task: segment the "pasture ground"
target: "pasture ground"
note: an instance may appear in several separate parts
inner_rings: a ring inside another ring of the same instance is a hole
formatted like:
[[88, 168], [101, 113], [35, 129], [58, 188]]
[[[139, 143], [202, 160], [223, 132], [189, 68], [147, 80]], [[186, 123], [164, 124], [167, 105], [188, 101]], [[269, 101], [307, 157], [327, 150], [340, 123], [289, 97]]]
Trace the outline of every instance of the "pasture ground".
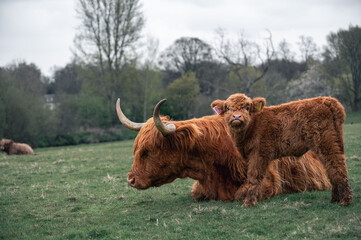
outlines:
[[196, 202], [189, 196], [193, 179], [179, 179], [170, 184], [142, 191], [131, 188], [127, 183], [127, 175], [132, 163], [132, 151], [133, 141], [127, 141], [99, 144], [52, 148], [36, 149], [37, 156], [6, 156], [0, 153], [0, 239], [182, 239], [361, 239], [361, 123], [345, 125], [345, 143], [350, 182], [354, 192], [354, 203], [344, 208], [330, 203], [331, 195], [330, 191], [322, 192], [310, 192], [282, 195], [261, 202], [254, 208], [241, 208], [241, 202], [220, 202], [216, 201]]

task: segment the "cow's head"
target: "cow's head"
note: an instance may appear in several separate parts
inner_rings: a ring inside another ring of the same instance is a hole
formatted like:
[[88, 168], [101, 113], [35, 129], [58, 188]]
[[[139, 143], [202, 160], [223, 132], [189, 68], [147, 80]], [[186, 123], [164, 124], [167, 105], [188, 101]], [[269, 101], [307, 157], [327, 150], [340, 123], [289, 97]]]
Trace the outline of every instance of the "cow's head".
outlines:
[[232, 129], [236, 130], [241, 131], [247, 128], [254, 113], [262, 111], [263, 107], [264, 107], [266, 102], [264, 98], [256, 98], [252, 99], [243, 94], [233, 94], [226, 100], [216, 100], [212, 102], [211, 106], [216, 113], [220, 115], [223, 115], [228, 126]]
[[130, 129], [139, 131], [134, 144], [134, 160], [131, 170], [128, 175], [128, 181], [131, 186], [140, 189], [146, 189], [153, 186], [159, 186], [173, 181], [177, 178], [181, 178], [186, 177], [186, 169], [183, 163], [187, 157], [187, 152], [191, 151], [195, 145], [198, 138], [203, 135], [197, 126], [193, 124], [186, 124], [179, 122], [170, 122], [168, 118], [159, 116], [159, 111], [160, 107], [166, 100], [164, 99], [157, 104], [154, 110], [153, 117], [144, 123], [135, 123], [126, 118], [119, 107], [119, 98], [116, 105], [119, 120]]
[[7, 139], [3, 139], [0, 141], [0, 145], [1, 151], [7, 151], [10, 147], [13, 142], [13, 140]]

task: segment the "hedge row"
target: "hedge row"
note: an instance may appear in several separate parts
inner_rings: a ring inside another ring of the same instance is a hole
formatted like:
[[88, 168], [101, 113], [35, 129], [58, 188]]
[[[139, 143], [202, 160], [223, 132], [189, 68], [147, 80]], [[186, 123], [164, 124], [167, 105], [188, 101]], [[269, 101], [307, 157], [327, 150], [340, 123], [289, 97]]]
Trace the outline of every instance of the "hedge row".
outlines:
[[74, 133], [69, 133], [57, 135], [53, 134], [42, 138], [37, 141], [37, 147], [41, 148], [44, 147], [63, 146], [70, 145], [85, 144], [105, 142], [124, 140], [136, 138], [135, 137], [137, 133], [133, 131], [116, 129], [104, 130], [97, 129], [95, 130], [86, 131]]

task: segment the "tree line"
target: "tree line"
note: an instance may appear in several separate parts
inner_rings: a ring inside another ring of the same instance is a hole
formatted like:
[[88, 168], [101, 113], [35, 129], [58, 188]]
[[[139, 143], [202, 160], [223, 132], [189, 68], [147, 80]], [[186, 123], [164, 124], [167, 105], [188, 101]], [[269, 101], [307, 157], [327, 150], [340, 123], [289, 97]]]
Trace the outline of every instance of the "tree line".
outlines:
[[215, 34], [214, 43], [209, 43], [196, 37], [181, 37], [159, 54], [157, 40], [147, 38], [146, 49], [143, 53], [139, 52], [141, 33], [145, 20], [138, 0], [78, 0], [77, 12], [82, 21], [74, 41], [74, 59], [65, 66], [55, 69], [51, 78], [44, 77], [36, 65], [24, 61], [16, 62], [0, 68], [0, 136], [29, 143], [36, 147], [116, 140], [135, 136], [121, 127], [114, 108], [116, 99], [120, 98], [122, 108], [129, 119], [138, 122], [145, 122], [151, 116], [155, 104], [161, 99], [166, 97], [169, 101], [162, 108], [162, 115], [169, 115], [174, 121], [212, 114], [209, 104], [215, 99], [224, 99], [234, 92], [242, 92], [251, 97], [261, 96], [267, 98], [267, 105], [273, 105], [298, 99], [319, 96], [334, 96], [342, 102], [348, 112], [361, 110], [361, 28], [356, 25], [330, 33], [327, 37], [327, 45], [321, 50], [314, 42], [312, 37], [300, 36], [298, 44], [300, 55], [296, 56], [290, 44], [285, 40], [277, 44], [273, 43], [271, 31], [258, 43], [249, 39], [242, 33], [234, 40], [224, 30], [218, 29]]

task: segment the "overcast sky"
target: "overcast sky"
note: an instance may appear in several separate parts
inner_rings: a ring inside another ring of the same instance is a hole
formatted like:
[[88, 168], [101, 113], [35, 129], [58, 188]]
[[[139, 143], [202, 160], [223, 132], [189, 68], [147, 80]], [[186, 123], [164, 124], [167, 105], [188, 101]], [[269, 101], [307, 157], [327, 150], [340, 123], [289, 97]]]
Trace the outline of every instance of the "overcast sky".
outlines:
[[[329, 33], [348, 28], [349, 24], [361, 26], [361, 0], [304, 0], [300, 1], [292, 0], [255, 0], [251, 1], [241, 0], [140, 0], [143, 6], [142, 8], [146, 22], [143, 36], [150, 36], [159, 40], [159, 50], [162, 51], [180, 37], [197, 37], [208, 42], [213, 42], [216, 28], [224, 28], [228, 34], [237, 34], [242, 31], [246, 37], [255, 40], [261, 40], [265, 35], [265, 30], [269, 29], [272, 33], [274, 44], [278, 44], [283, 39], [291, 43], [294, 51], [298, 49], [297, 43], [299, 36], [303, 35], [312, 37], [319, 47], [326, 45], [326, 37]], [[29, 63], [35, 63], [45, 75], [50, 76], [54, 66], [63, 67], [72, 60], [73, 39], [79, 25], [75, 10], [77, 0], [0, 0], [0, 66], [4, 66], [14, 61], [24, 60]]]

